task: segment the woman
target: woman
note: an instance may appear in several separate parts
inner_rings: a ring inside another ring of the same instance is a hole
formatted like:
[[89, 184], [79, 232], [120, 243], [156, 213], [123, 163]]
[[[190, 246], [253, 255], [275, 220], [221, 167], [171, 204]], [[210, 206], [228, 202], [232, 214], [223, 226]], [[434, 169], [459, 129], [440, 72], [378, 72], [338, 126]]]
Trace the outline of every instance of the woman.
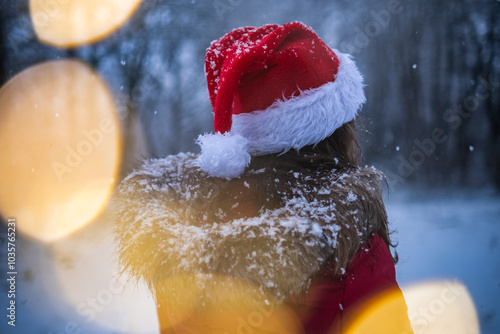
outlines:
[[156, 298], [161, 333], [351, 333], [363, 320], [364, 306], [384, 301], [384, 296], [390, 296], [390, 321], [376, 314], [377, 326], [369, 328], [371, 333], [411, 333], [403, 298], [396, 281], [386, 214], [381, 194], [382, 174], [373, 168], [359, 168], [360, 151], [356, 140], [354, 123], [359, 109], [365, 100], [361, 76], [350, 57], [332, 50], [306, 24], [295, 22], [287, 24], [240, 28], [213, 42], [207, 51], [205, 68], [214, 117], [215, 134], [200, 136], [201, 155], [181, 154], [147, 162], [123, 181], [118, 192], [118, 222], [116, 230], [120, 261], [134, 276], [147, 282]]

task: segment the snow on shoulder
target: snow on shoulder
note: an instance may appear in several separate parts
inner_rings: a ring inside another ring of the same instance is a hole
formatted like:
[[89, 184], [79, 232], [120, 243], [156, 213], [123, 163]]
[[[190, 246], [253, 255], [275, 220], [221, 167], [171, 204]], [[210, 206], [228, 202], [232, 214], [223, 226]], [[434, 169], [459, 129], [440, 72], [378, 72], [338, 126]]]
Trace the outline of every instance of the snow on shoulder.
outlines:
[[[364, 221], [361, 213], [350, 206], [362, 198], [347, 190], [346, 185], [362, 178], [364, 173], [355, 176], [346, 174], [333, 180], [327, 178], [318, 181], [314, 189], [304, 186], [311, 177], [300, 174], [291, 177], [296, 181], [292, 187], [293, 196], [280, 208], [272, 210], [262, 208], [255, 217], [228, 219], [223, 215], [208, 213], [207, 201], [221, 190], [227, 180], [211, 178], [196, 166], [196, 155], [182, 153], [174, 156], [146, 161], [142, 167], [128, 176], [119, 187], [115, 202], [117, 222], [115, 232], [119, 247], [118, 256], [120, 263], [137, 278], [144, 279], [152, 288], [158, 281], [168, 277], [189, 274], [223, 274], [250, 282], [282, 299], [291, 294], [300, 292], [307, 288], [310, 278], [325, 262], [335, 254], [338, 234], [345, 228], [355, 228], [357, 234], [368, 231], [368, 226], [344, 226], [338, 222], [347, 214], [358, 215], [357, 221]], [[247, 171], [241, 178], [242, 187], [250, 188], [252, 184], [245, 181], [245, 175], [255, 175], [255, 171]], [[339, 217], [338, 207], [345, 205], [347, 209], [342, 209]]]

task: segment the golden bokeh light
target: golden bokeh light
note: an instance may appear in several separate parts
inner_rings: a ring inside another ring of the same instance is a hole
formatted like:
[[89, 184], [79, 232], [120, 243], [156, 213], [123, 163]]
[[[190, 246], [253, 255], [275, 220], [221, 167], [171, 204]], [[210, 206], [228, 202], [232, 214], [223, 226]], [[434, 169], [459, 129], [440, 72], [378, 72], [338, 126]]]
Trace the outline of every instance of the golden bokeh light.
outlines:
[[180, 333], [218, 334], [233, 333], [252, 333], [303, 334], [299, 321], [293, 311], [282, 304], [272, 296], [261, 291], [253, 284], [228, 276], [212, 274], [193, 274], [166, 278], [155, 286], [158, 314], [161, 332], [168, 332], [172, 329]]
[[415, 334], [440, 334], [444, 333], [463, 334], [480, 334], [480, 329], [476, 309], [473, 300], [466, 287], [460, 282], [456, 280], [445, 280], [440, 281], [421, 283], [404, 289], [405, 298], [408, 306], [408, 311], [412, 326]]
[[348, 324], [346, 334], [413, 334], [411, 325], [408, 318], [405, 302], [403, 295], [399, 289], [390, 289], [369, 299], [354, 309], [354, 313], [352, 310], [342, 320]]
[[135, 11], [141, 2], [141, 0], [30, 0], [30, 15], [36, 35], [42, 42], [59, 47], [72, 47], [93, 42], [105, 37], [113, 32], [126, 22]]
[[[38, 287], [54, 300], [56, 305], [63, 304], [68, 313], [68, 320], [74, 320], [78, 327], [72, 333], [93, 333], [97, 327], [100, 333], [120, 333], [135, 334], [158, 333], [158, 322], [155, 305], [152, 296], [145, 283], [136, 281], [126, 274], [115, 260], [116, 245], [113, 241], [112, 234], [114, 214], [113, 209], [107, 208], [92, 225], [81, 231], [55, 241], [48, 245], [43, 245], [51, 251], [37, 256], [31, 255], [29, 260], [35, 262], [32, 257], [37, 257], [34, 272], [37, 277]], [[51, 333], [62, 333], [64, 329], [55, 327]], [[71, 314], [76, 317], [71, 319]]]
[[72, 60], [58, 60], [36, 65], [18, 74], [0, 89], [0, 154], [3, 158], [0, 168], [0, 212], [4, 218], [16, 218], [18, 231], [36, 239], [49, 242], [68, 235], [92, 220], [105, 206], [115, 185], [121, 157], [121, 137], [113, 99], [103, 81], [86, 65], [81, 62]]
[[[465, 286], [458, 281], [450, 280], [422, 283], [403, 288], [404, 298], [399, 290], [390, 290], [369, 300], [358, 307], [357, 311], [350, 315], [349, 327], [346, 333], [353, 334], [367, 333], [372, 334], [382, 333], [407, 334], [413, 333], [418, 334], [441, 334], [445, 333], [464, 334], [479, 334], [480, 330], [476, 310], [472, 299]], [[409, 310], [406, 312], [406, 305]]]

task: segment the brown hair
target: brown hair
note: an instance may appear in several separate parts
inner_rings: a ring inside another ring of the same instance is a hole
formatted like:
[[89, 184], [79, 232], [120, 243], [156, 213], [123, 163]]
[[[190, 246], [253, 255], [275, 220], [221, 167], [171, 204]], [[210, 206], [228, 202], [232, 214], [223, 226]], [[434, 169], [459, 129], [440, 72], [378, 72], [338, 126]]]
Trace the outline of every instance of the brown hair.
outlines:
[[[218, 179], [217, 190], [208, 199], [210, 203], [208, 209], [209, 215], [215, 216], [219, 219], [232, 219], [256, 215], [264, 209], [275, 209], [283, 206], [287, 200], [293, 198], [294, 194], [291, 190], [294, 186], [294, 182], [301, 182], [292, 176], [295, 171], [305, 175], [310, 190], [322, 182], [331, 182], [347, 174], [357, 175], [340, 191], [344, 195], [351, 191], [361, 199], [353, 203], [347, 203], [344, 196], [333, 194], [331, 201], [340, 214], [338, 223], [341, 228], [338, 235], [336, 251], [328, 261], [335, 263], [331, 269], [338, 273], [347, 267], [363, 244], [367, 244], [371, 236], [377, 233], [384, 239], [388, 247], [392, 246], [389, 233], [387, 216], [378, 179], [383, 178], [382, 174], [374, 169], [360, 169], [361, 152], [357, 138], [355, 121], [351, 121], [338, 128], [334, 133], [316, 145], [307, 146], [299, 150], [291, 150], [285, 153], [253, 157], [250, 165], [240, 179], [226, 180]], [[308, 191], [304, 197], [313, 202], [317, 195], [314, 191]], [[397, 263], [397, 254], [392, 259]], [[353, 215], [355, 211], [363, 214]], [[263, 169], [267, 172], [257, 172]]]
[[357, 168], [361, 159], [361, 152], [356, 135], [356, 126], [354, 121], [351, 121], [338, 128], [334, 133], [317, 144], [304, 147], [298, 151], [291, 150], [283, 154], [275, 154], [257, 157], [253, 158], [249, 169], [258, 169], [262, 167], [271, 167], [289, 170], [312, 171], [330, 171], [334, 169], [340, 172], [342, 172]]

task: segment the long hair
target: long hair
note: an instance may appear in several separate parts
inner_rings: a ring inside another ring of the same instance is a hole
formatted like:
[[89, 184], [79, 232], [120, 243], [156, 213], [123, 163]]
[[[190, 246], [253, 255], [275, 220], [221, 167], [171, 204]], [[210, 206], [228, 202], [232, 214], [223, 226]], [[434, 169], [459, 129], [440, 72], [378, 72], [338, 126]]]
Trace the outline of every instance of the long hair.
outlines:
[[[242, 176], [231, 180], [209, 177], [194, 164], [194, 154], [184, 154], [148, 161], [121, 183], [117, 196], [117, 223], [115, 231], [118, 238], [120, 263], [138, 277], [143, 277], [151, 288], [167, 277], [201, 272], [230, 275], [264, 288], [271, 278], [276, 296], [284, 296], [307, 289], [308, 280], [325, 268], [335, 275], [342, 275], [361, 248], [368, 244], [374, 234], [379, 234], [390, 245], [386, 211], [382, 200], [381, 183], [382, 174], [373, 168], [359, 168], [360, 152], [356, 137], [354, 122], [349, 122], [317, 145], [305, 147], [298, 151], [255, 157]], [[248, 271], [249, 263], [258, 266], [258, 271]], [[205, 242], [189, 242], [191, 237]], [[256, 256], [259, 252], [267, 256]]]
[[[332, 202], [340, 214], [340, 218], [337, 222], [341, 227], [338, 235], [336, 251], [328, 261], [335, 264], [330, 268], [339, 274], [342, 268], [346, 268], [362, 245], [368, 243], [371, 236], [377, 233], [383, 238], [388, 247], [393, 246], [390, 239], [387, 216], [381, 193], [381, 185], [375, 186], [367, 180], [373, 177], [384, 180], [382, 173], [373, 169], [360, 169], [361, 152], [356, 133], [356, 125], [354, 120], [340, 127], [331, 135], [315, 145], [307, 146], [299, 150], [291, 150], [282, 154], [273, 154], [254, 157], [242, 178], [229, 180], [211, 178], [210, 195], [206, 197], [208, 214], [219, 219], [232, 219], [255, 215], [266, 209], [275, 209], [283, 206], [293, 195], [294, 182], [299, 182], [293, 177], [293, 173], [299, 172], [307, 176], [306, 181], [312, 190], [320, 182], [331, 182], [347, 174], [353, 174], [361, 177], [353, 177], [355, 181], [348, 184], [343, 192], [354, 192], [361, 200], [349, 205], [339, 194], [331, 194]], [[314, 201], [317, 194], [312, 191], [303, 195], [310, 201]], [[351, 213], [363, 211], [362, 218]], [[397, 263], [397, 254], [392, 259]], [[254, 189], [251, 193], [245, 188]]]

